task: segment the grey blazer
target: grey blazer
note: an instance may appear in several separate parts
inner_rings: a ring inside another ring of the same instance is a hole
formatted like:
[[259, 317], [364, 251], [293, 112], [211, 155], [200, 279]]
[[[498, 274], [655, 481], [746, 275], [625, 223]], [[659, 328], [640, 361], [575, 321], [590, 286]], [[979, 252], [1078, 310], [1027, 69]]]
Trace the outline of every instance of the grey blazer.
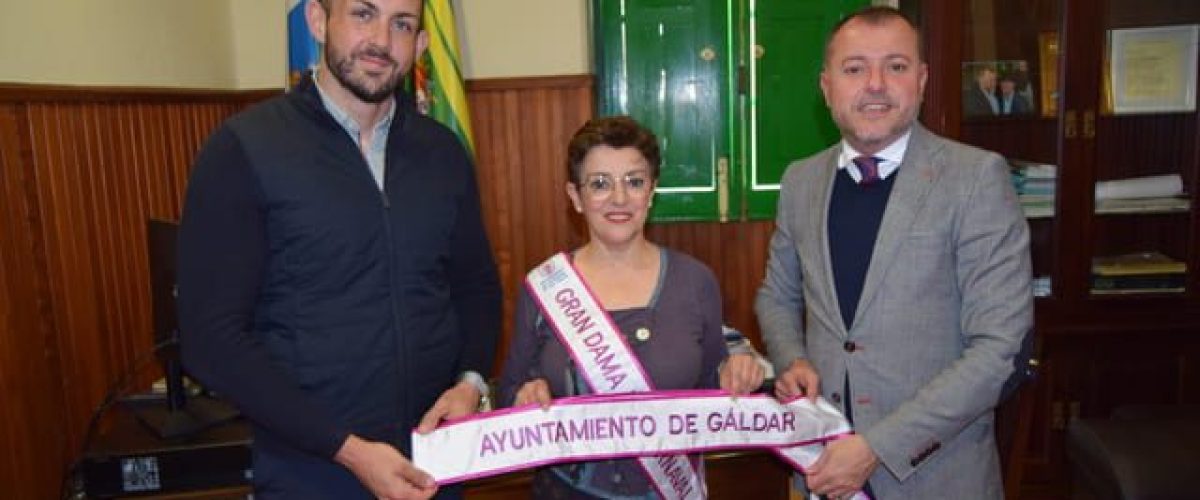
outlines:
[[1032, 328], [1033, 307], [1028, 227], [1015, 196], [1006, 162], [998, 155], [939, 137], [914, 124], [910, 141], [888, 202], [852, 325], [847, 330], [840, 315], [830, 264], [827, 219], [840, 144], [790, 166], [784, 176], [765, 279], [756, 297], [756, 312], [773, 362], [780, 371], [797, 358], [807, 358], [821, 375], [821, 394], [832, 401], [841, 401], [845, 376], [849, 376], [855, 427], [882, 461], [869, 481], [878, 499], [997, 498], [1004, 496], [993, 432], [993, 409], [1023, 335]]

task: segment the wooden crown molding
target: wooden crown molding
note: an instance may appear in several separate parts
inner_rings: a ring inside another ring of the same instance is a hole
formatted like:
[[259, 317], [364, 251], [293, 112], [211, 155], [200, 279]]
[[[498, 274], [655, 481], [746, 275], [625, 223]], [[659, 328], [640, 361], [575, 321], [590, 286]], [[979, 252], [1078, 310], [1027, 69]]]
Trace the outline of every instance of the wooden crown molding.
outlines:
[[0, 83], [0, 102], [140, 102], [144, 103], [179, 102], [256, 102], [281, 93], [283, 89], [226, 90], [150, 87], [130, 87], [42, 84]]
[[499, 78], [471, 79], [466, 82], [466, 88], [468, 92], [483, 91], [497, 91], [566, 88], [587, 88], [593, 86], [594, 78], [592, 74], [582, 74], [578, 75], [567, 75]]
[[[76, 85], [8, 83], [0, 82], [0, 102], [231, 102], [256, 102], [284, 92], [282, 88], [243, 90], [203, 89], [152, 87], [132, 87]], [[588, 88], [594, 84], [594, 77], [590, 74], [472, 79], [467, 81], [465, 86], [468, 92], [476, 92], [541, 89]]]

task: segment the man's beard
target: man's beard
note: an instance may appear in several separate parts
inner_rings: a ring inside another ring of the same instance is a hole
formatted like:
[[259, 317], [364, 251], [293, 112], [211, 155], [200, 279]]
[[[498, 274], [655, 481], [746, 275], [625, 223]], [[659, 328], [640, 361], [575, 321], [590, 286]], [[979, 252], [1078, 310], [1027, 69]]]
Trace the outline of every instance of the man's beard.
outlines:
[[[394, 94], [402, 76], [402, 72], [396, 72], [390, 79], [386, 80], [377, 88], [369, 88], [365, 79], [357, 80], [353, 77], [355, 53], [344, 57], [338, 57], [328, 44], [325, 49], [326, 60], [330, 62], [330, 68], [333, 75], [341, 85], [363, 102], [372, 103], [381, 103]], [[385, 59], [395, 65], [395, 60], [382, 50], [368, 48], [364, 51], [365, 55]]]

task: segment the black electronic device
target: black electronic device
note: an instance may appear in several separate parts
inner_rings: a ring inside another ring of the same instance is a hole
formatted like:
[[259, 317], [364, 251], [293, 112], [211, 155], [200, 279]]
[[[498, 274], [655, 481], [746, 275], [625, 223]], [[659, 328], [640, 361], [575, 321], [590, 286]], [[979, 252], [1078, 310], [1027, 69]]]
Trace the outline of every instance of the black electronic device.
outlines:
[[176, 439], [185, 437], [217, 424], [233, 419], [238, 415], [237, 411], [227, 404], [205, 395], [189, 396], [185, 386], [179, 351], [177, 314], [176, 309], [176, 253], [177, 223], [151, 219], [147, 225], [147, 238], [151, 284], [151, 296], [154, 330], [154, 339], [163, 368], [166, 385], [165, 401], [160, 404], [153, 404], [143, 401], [130, 406], [140, 421], [165, 439]]
[[[179, 439], [165, 440], [137, 421], [130, 412], [121, 409], [113, 412], [110, 428], [91, 443], [85, 453], [79, 469], [82, 492], [87, 498], [107, 498], [220, 490], [224, 492], [222, 497], [249, 495], [252, 476], [251, 433], [245, 420], [226, 422]], [[140, 401], [127, 406], [131, 408], [151, 402]]]

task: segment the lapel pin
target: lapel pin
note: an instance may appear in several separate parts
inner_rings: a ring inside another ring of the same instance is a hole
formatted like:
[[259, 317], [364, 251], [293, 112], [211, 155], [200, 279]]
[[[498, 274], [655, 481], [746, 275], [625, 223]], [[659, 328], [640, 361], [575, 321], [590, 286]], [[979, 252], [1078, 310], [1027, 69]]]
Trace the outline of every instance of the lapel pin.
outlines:
[[643, 327], [636, 329], [635, 335], [636, 339], [640, 341], [645, 341], [649, 339], [651, 335], [650, 329]]

